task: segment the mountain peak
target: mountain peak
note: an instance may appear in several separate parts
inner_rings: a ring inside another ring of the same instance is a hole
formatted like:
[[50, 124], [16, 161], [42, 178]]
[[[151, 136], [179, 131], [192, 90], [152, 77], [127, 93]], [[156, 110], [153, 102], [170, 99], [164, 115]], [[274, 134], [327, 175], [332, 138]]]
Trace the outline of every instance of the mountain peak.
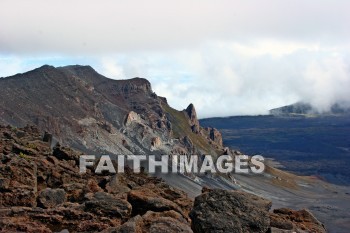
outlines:
[[79, 71], [92, 72], [96, 72], [91, 66], [87, 65], [69, 65], [65, 66], [57, 67], [57, 68], [62, 70]]
[[46, 64], [42, 66], [36, 69], [39, 69], [37, 70], [44, 69], [50, 69], [55, 68], [55, 67], [51, 65]]

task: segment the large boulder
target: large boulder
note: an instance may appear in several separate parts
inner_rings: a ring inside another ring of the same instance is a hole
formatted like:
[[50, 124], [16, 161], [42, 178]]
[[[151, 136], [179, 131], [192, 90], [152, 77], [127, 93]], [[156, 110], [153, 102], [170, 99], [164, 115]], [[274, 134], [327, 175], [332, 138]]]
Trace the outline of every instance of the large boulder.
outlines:
[[185, 215], [182, 210], [177, 204], [172, 201], [162, 197], [150, 189], [146, 187], [140, 187], [133, 190], [131, 190], [128, 194], [128, 201], [132, 204], [133, 208], [133, 215], [138, 214], [142, 215], [149, 211], [159, 212], [173, 210], [183, 215], [184, 216]]
[[269, 210], [271, 207], [271, 202], [255, 195], [239, 191], [231, 191], [214, 189], [203, 193], [195, 199], [194, 206], [190, 214], [192, 221], [192, 228], [195, 233], [216, 233], [229, 232], [233, 233], [252, 232], [257, 232], [266, 233], [270, 226]]
[[188, 222], [178, 213], [174, 211], [157, 212], [149, 211], [142, 216], [138, 215], [130, 219], [119, 227], [108, 228], [100, 233], [157, 233], [161, 232], [168, 233], [176, 233], [180, 232], [185, 233], [191, 233], [193, 232], [190, 227]]
[[64, 190], [62, 189], [55, 189], [47, 188], [41, 191], [40, 192], [38, 198], [38, 205], [45, 208], [51, 208], [59, 205], [64, 203], [66, 200], [66, 194]]
[[107, 184], [105, 189], [106, 189], [108, 193], [116, 194], [120, 194], [129, 192], [130, 190], [126, 183], [125, 177], [124, 177], [119, 174], [117, 174], [112, 176]]
[[143, 228], [143, 220], [141, 216], [139, 215], [129, 219], [128, 221], [121, 225], [117, 227], [112, 227], [105, 229], [99, 233], [142, 233], [144, 232], [142, 228]]
[[160, 232], [175, 233], [179, 232], [186, 233], [192, 233], [190, 226], [186, 220], [178, 213], [174, 211], [168, 211], [159, 213], [150, 211], [149, 211], [144, 215], [142, 216], [143, 220], [143, 225], [144, 223], [143, 229], [150, 233], [156, 233]]
[[74, 160], [77, 164], [79, 161], [79, 156], [80, 154], [72, 149], [67, 147], [63, 147], [63, 146], [58, 145], [53, 148], [53, 156], [60, 160]]
[[274, 229], [273, 232], [278, 232], [277, 228], [278, 229], [286, 230], [290, 230], [294, 232], [301, 232], [305, 231], [312, 232], [325, 233], [326, 231], [324, 225], [315, 218], [309, 211], [305, 209], [297, 211], [296, 210], [292, 210], [288, 208], [282, 208], [280, 209], [274, 209], [270, 215], [271, 227]]
[[107, 217], [107, 216], [115, 218], [124, 219], [126, 219], [130, 217], [132, 207], [130, 203], [129, 203], [125, 200], [119, 198], [115, 198], [115, 197], [109, 194], [102, 192], [96, 192], [93, 197], [92, 200], [88, 201], [85, 202], [85, 211], [87, 211], [95, 214], [98, 215]]

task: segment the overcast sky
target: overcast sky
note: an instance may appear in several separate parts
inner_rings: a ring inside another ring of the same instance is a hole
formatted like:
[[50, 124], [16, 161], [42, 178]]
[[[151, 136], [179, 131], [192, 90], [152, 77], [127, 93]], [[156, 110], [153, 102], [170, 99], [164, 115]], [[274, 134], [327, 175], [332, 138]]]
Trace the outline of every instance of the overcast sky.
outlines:
[[102, 74], [115, 79], [124, 79], [138, 76], [149, 79], [156, 93], [166, 97], [171, 105], [178, 109], [186, 108], [189, 103], [194, 103], [200, 117], [240, 115], [245, 114], [265, 114], [269, 109], [300, 101], [309, 102], [321, 110], [326, 110], [335, 102], [350, 103], [350, 1], [346, 0], [180, 0], [173, 1], [161, 0], [136, 1], [108, 0], [101, 1], [71, 0], [51, 1], [47, 0], [0, 0], [0, 78], [35, 68], [44, 64], [59, 66], [73, 64], [90, 65]]

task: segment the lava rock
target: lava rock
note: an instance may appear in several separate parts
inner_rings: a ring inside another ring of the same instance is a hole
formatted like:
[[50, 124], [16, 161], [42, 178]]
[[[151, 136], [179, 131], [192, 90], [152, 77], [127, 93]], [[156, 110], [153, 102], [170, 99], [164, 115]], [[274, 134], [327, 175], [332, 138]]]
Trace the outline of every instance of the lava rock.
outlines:
[[126, 201], [126, 200], [114, 198], [113, 196], [103, 192], [97, 192], [96, 194], [95, 192], [93, 199], [90, 201], [85, 202], [85, 211], [91, 212], [98, 215], [115, 217], [123, 219], [129, 218], [131, 214], [131, 210], [132, 208], [131, 204]]
[[136, 214], [140, 214], [140, 215], [144, 214], [149, 210], [157, 212], [159, 212], [171, 210], [175, 210], [175, 211], [184, 215], [183, 212], [179, 206], [173, 202], [160, 196], [148, 188], [140, 187], [140, 188], [133, 190], [131, 190], [128, 194], [128, 200], [131, 204], [133, 207], [133, 213]]
[[268, 211], [271, 207], [271, 202], [252, 194], [239, 191], [231, 191], [214, 189], [203, 193], [195, 199], [194, 206], [190, 214], [192, 221], [192, 228], [195, 233], [204, 233], [229, 232], [233, 233], [252, 232], [257, 232], [266, 233], [270, 226], [270, 220]]
[[66, 200], [66, 194], [64, 190], [62, 189], [55, 189], [47, 188], [39, 192], [38, 199], [38, 205], [45, 208], [51, 208], [64, 203]]
[[283, 208], [279, 209], [274, 209], [270, 216], [271, 222], [271, 226], [275, 228], [288, 230], [292, 230], [295, 232], [301, 232], [307, 230], [311, 232], [325, 233], [326, 231], [324, 225], [315, 218], [309, 211], [305, 209], [297, 211], [296, 210], [292, 210], [288, 208]]

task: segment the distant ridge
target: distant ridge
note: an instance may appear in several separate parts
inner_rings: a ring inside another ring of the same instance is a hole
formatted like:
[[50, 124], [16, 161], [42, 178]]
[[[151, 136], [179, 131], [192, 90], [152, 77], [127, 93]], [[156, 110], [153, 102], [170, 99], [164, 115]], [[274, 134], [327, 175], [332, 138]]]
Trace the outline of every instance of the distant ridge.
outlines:
[[284, 106], [282, 107], [276, 108], [269, 110], [270, 115], [280, 116], [287, 115], [305, 115], [309, 114], [314, 115], [327, 115], [346, 114], [350, 114], [350, 108], [348, 107], [343, 107], [343, 105], [337, 103], [332, 105], [329, 111], [325, 111], [321, 112], [316, 108], [311, 105], [311, 104], [303, 102], [298, 102], [293, 104]]

